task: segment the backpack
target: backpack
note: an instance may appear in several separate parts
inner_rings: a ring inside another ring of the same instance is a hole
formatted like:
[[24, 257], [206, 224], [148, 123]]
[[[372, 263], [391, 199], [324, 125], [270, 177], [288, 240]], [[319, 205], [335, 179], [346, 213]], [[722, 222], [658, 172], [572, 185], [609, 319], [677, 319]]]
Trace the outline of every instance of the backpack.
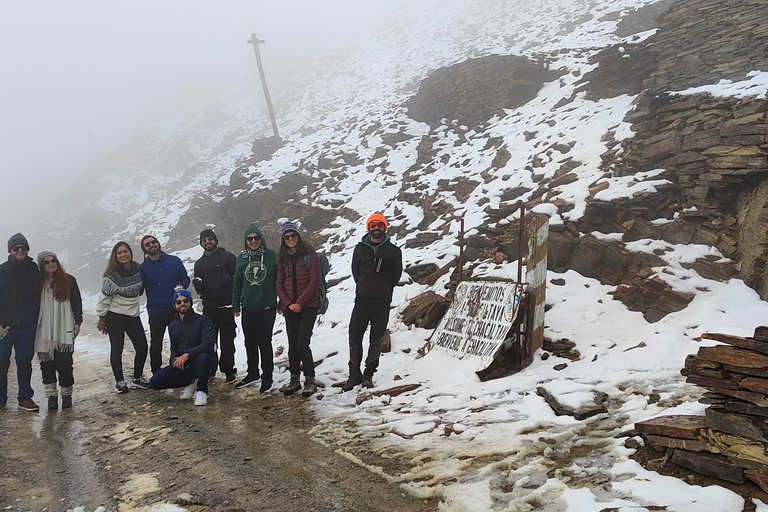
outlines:
[[[327, 290], [326, 277], [330, 269], [330, 264], [326, 255], [318, 251], [317, 253], [321, 268], [320, 267], [321, 272], [320, 289], [319, 288], [320, 296], [320, 302], [319, 313], [322, 314], [326, 313], [329, 305], [329, 301], [327, 297]], [[304, 257], [304, 262], [307, 268], [311, 269], [311, 254], [306, 254]]]

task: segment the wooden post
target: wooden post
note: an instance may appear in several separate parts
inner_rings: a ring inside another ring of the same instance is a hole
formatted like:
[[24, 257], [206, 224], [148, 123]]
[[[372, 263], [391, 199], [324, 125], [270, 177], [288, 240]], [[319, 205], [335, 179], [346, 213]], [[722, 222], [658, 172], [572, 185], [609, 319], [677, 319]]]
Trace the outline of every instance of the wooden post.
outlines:
[[459, 256], [458, 263], [459, 267], [458, 282], [461, 282], [463, 279], [463, 256], [464, 234], [464, 220], [463, 216], [460, 220], [459, 246]]
[[520, 283], [522, 282], [522, 263], [523, 259], [524, 237], [524, 209], [523, 202], [519, 200], [518, 205], [520, 214], [519, 229], [518, 265], [517, 274], [517, 282]]
[[259, 39], [256, 35], [252, 33], [251, 38], [248, 43], [253, 45], [261, 81], [271, 121], [274, 137], [279, 138], [278, 130], [275, 116], [266, 80], [258, 46], [260, 43], [264, 43], [264, 41]]

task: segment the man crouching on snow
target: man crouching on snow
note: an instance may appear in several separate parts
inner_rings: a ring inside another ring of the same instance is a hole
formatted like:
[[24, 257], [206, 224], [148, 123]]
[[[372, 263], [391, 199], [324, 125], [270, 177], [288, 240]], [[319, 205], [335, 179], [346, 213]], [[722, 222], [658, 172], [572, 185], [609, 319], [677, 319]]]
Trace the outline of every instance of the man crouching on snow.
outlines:
[[174, 293], [173, 302], [177, 313], [176, 318], [168, 327], [171, 350], [170, 365], [163, 368], [153, 375], [149, 382], [149, 387], [156, 390], [185, 387], [181, 395], [182, 400], [195, 397], [194, 405], [203, 406], [207, 405], [208, 378], [215, 363], [214, 356], [215, 335], [212, 322], [209, 317], [197, 314], [192, 308], [192, 295], [187, 289], [180, 289]]

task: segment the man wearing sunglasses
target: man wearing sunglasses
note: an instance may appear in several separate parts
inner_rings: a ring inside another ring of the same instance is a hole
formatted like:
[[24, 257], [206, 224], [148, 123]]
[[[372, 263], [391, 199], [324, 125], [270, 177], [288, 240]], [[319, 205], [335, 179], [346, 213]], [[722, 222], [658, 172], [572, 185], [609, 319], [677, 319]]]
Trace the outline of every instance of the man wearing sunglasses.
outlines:
[[163, 252], [159, 242], [153, 235], [145, 235], [141, 242], [141, 247], [146, 257], [140, 267], [147, 300], [147, 311], [149, 319], [150, 333], [150, 361], [152, 373], [159, 371], [162, 365], [162, 356], [163, 340], [166, 328], [175, 319], [176, 313], [173, 307], [172, 299], [176, 290], [188, 288], [190, 281], [185, 268], [180, 258]]
[[[402, 272], [402, 254], [400, 249], [391, 242], [386, 234], [388, 224], [386, 219], [380, 212], [376, 212], [365, 222], [368, 232], [354, 249], [352, 260], [352, 274], [356, 284], [355, 304], [352, 313], [349, 326], [349, 345], [350, 351], [349, 378], [342, 388], [346, 392], [361, 384], [369, 389], [374, 386], [372, 378], [378, 367], [381, 350], [381, 341], [386, 331], [393, 291], [400, 279]], [[369, 346], [364, 371], [360, 369], [363, 358], [363, 337], [370, 323]]]
[[28, 256], [29, 244], [27, 240], [20, 232], [8, 239], [8, 260], [0, 266], [0, 410], [5, 408], [7, 401], [7, 375], [10, 364], [11, 351], [15, 351], [17, 371], [19, 409], [35, 412], [40, 409], [32, 399], [34, 393], [31, 386], [32, 364], [36, 326], [40, 304], [40, 292], [42, 283], [39, 270], [34, 261]]
[[[200, 244], [204, 251], [202, 257], [195, 262], [193, 284], [203, 303], [203, 314], [209, 317], [213, 323], [215, 336], [219, 336], [219, 345], [221, 354], [219, 360], [219, 369], [225, 374], [227, 384], [234, 384], [237, 373], [235, 366], [235, 349], [236, 325], [232, 306], [233, 278], [235, 272], [236, 260], [235, 255], [218, 246], [218, 238], [212, 229], [204, 229], [200, 234]], [[212, 373], [216, 371], [214, 366]]]
[[170, 364], [153, 375], [149, 382], [149, 387], [155, 390], [186, 387], [179, 398], [184, 399], [195, 398], [194, 406], [207, 406], [208, 378], [214, 366], [214, 347], [215, 339], [213, 323], [209, 317], [197, 314], [193, 308], [192, 294], [187, 289], [180, 289], [174, 293], [172, 303], [175, 310], [175, 319], [169, 326], [171, 353]]

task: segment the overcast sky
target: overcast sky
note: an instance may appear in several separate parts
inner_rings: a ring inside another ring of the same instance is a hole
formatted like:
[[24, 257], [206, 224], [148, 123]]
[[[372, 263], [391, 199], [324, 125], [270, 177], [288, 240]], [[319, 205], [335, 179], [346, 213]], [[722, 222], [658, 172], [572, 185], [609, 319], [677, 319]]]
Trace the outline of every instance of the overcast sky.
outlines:
[[260, 93], [253, 48], [246, 43], [252, 31], [267, 42], [265, 54], [268, 73], [286, 55], [312, 51], [320, 30], [338, 30], [360, 13], [359, 2], [337, 0], [333, 2], [228, 0], [223, 2], [195, 0], [136, 0], [129, 2], [104, 2], [100, 0], [34, 1], [0, 1], [0, 175], [4, 197], [0, 202], [3, 232], [14, 231], [7, 223], [25, 211], [42, 211], [51, 191], [62, 191], [61, 182], [85, 169], [92, 155], [94, 161], [125, 140], [161, 106], [179, 105], [179, 98], [190, 102], [205, 95], [221, 94], [253, 86], [255, 101]]

